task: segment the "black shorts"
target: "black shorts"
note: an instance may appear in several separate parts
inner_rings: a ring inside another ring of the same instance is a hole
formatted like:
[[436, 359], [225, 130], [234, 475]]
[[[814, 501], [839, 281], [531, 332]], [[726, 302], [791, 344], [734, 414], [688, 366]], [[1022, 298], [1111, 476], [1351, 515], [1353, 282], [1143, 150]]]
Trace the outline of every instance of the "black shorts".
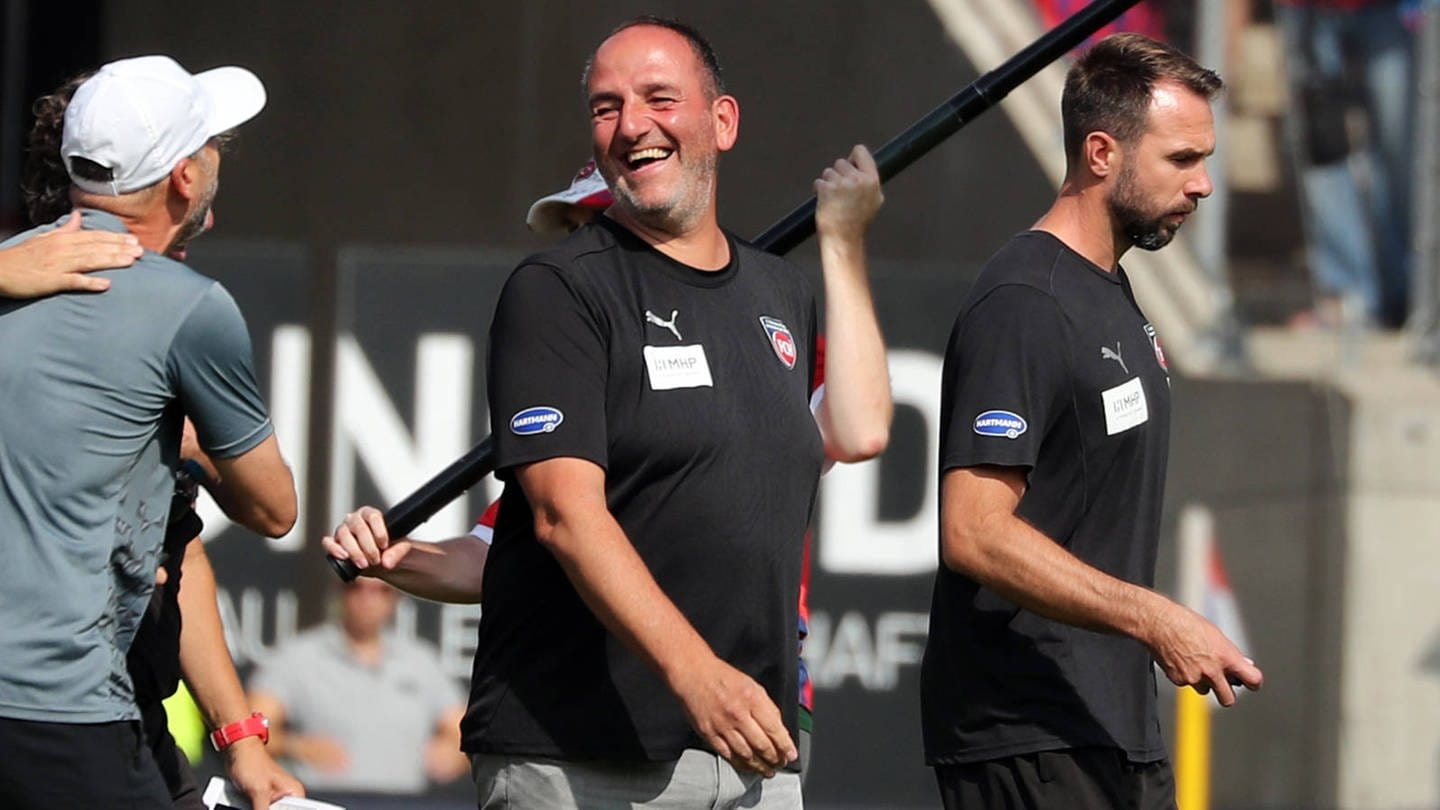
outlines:
[[158, 767], [176, 810], [204, 810], [201, 791], [185, 754], [177, 745], [168, 729], [167, 716], [163, 705], [158, 701], [152, 701], [140, 706], [144, 733], [153, 757]]
[[1119, 807], [1129, 810], [1173, 810], [1175, 806], [1174, 778], [1168, 759], [1147, 763], [1130, 763], [1122, 750], [1097, 747], [1048, 751], [974, 763], [935, 766], [943, 806], [948, 810], [1112, 810]]
[[151, 810], [171, 807], [169, 794], [144, 739], [139, 721], [123, 721], [95, 724], [53, 723], [0, 718], [0, 806], [8, 810], [95, 810], [102, 807], [117, 810]]

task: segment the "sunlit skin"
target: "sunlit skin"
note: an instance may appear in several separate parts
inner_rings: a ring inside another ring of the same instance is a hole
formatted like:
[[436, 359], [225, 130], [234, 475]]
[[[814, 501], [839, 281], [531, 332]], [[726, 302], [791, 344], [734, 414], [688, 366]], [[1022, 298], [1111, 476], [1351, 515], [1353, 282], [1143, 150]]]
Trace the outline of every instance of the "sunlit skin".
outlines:
[[218, 177], [221, 158], [221, 153], [213, 143], [208, 143], [194, 160], [200, 165], [202, 176], [207, 184], [198, 198], [191, 201], [183, 217], [183, 222], [165, 252], [169, 256], [181, 261], [185, 260], [189, 242], [214, 226], [213, 206], [218, 192]]
[[1088, 132], [1081, 146], [1081, 154], [1071, 162], [1055, 204], [1033, 227], [1052, 233], [1095, 265], [1113, 272], [1123, 254], [1132, 246], [1153, 250], [1167, 245], [1201, 200], [1214, 190], [1205, 163], [1216, 147], [1210, 101], [1177, 83], [1162, 80], [1153, 88], [1145, 129], [1132, 143], [1123, 143], [1105, 131]]
[[221, 152], [213, 139], [194, 155], [180, 160], [170, 172], [168, 179], [141, 190], [118, 196], [111, 196], [86, 192], [73, 185], [70, 190], [71, 202], [77, 207], [102, 209], [119, 218], [143, 248], [184, 261], [188, 242], [214, 225], [213, 204], [218, 192]]
[[1158, 250], [1170, 242], [1187, 217], [1195, 211], [1199, 200], [1210, 195], [1213, 189], [1204, 161], [1214, 152], [1215, 141], [1212, 110], [1207, 100], [1178, 85], [1162, 82], [1153, 92], [1146, 130], [1127, 151], [1108, 201], [1117, 239], [1147, 250]]
[[[701, 260], [686, 262], [707, 269], [717, 269], [729, 262], [715, 214], [717, 155], [733, 147], [738, 133], [739, 107], [733, 96], [711, 94], [705, 69], [685, 39], [677, 33], [661, 27], [640, 25], [619, 32], [600, 46], [593, 61], [587, 86], [595, 159], [616, 200], [608, 215], [666, 253], [675, 242], [701, 242]], [[721, 247], [718, 264], [714, 261], [716, 244]]]

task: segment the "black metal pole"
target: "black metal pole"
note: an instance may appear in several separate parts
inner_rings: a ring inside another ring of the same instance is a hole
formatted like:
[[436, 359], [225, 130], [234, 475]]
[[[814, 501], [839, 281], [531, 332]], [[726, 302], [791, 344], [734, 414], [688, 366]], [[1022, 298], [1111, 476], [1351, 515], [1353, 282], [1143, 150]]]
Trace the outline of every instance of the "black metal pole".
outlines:
[[[1140, 0], [1098, 0], [1088, 5], [995, 69], [988, 72], [876, 150], [874, 155], [882, 182], [888, 181], [1006, 96], [1014, 89], [1135, 5]], [[815, 228], [816, 197], [812, 197], [756, 238], [755, 245], [782, 256], [814, 234]]]
[[[998, 67], [990, 71], [880, 147], [874, 154], [881, 180], [888, 181], [995, 104], [1015, 88], [1085, 40], [1141, 0], [1095, 0]], [[488, 437], [383, 515], [391, 537], [403, 537], [494, 470], [492, 439]], [[783, 256], [815, 233], [816, 200], [813, 196], [759, 236], [754, 243], [765, 251]], [[327, 558], [341, 580], [350, 582], [359, 574], [351, 561]]]

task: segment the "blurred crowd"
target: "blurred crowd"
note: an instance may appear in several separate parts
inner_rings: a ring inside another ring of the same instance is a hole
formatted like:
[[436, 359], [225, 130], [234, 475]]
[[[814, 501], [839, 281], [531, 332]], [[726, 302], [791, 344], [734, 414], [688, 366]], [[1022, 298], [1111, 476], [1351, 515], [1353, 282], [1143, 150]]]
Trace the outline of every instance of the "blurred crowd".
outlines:
[[[1296, 329], [1354, 326], [1393, 329], [1403, 326], [1410, 315], [1414, 268], [1412, 218], [1416, 170], [1417, 56], [1419, 25], [1429, 0], [1211, 0], [1226, 18], [1228, 70], [1237, 97], [1255, 97], [1246, 85], [1279, 84], [1276, 109], [1265, 111], [1266, 141], [1240, 140], [1232, 144], [1236, 150], [1271, 151], [1279, 158], [1275, 183], [1254, 176], [1233, 178], [1237, 187], [1284, 197], [1283, 211], [1293, 212], [1293, 222], [1274, 222], [1276, 230], [1292, 230], [1300, 237], [1292, 255], [1268, 256], [1269, 262], [1304, 272], [1308, 296], [1288, 300], [1281, 313], [1269, 313]], [[1195, 49], [1201, 4], [1145, 0], [1099, 34], [1128, 29]], [[1086, 4], [1080, 0], [1034, 0], [1041, 24], [1048, 29]], [[1227, 161], [1232, 175], [1252, 169], [1261, 157], [1248, 153]], [[1240, 205], [1231, 217], [1254, 217], [1254, 210]], [[1237, 277], [1232, 267], [1232, 283], [1238, 287], [1259, 283]], [[1248, 246], [1231, 242], [1230, 253], [1244, 252]], [[1244, 105], [1242, 98], [1231, 98], [1232, 108]]]

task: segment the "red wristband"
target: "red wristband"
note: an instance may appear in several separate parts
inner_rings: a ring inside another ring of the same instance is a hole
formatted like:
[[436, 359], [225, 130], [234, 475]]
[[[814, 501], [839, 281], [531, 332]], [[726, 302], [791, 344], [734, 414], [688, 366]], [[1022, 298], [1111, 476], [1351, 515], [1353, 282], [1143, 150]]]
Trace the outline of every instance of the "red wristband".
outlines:
[[221, 751], [241, 739], [253, 736], [260, 736], [262, 743], [268, 743], [269, 733], [269, 721], [262, 713], [256, 712], [247, 718], [227, 724], [211, 733], [210, 740], [213, 747], [216, 751]]

